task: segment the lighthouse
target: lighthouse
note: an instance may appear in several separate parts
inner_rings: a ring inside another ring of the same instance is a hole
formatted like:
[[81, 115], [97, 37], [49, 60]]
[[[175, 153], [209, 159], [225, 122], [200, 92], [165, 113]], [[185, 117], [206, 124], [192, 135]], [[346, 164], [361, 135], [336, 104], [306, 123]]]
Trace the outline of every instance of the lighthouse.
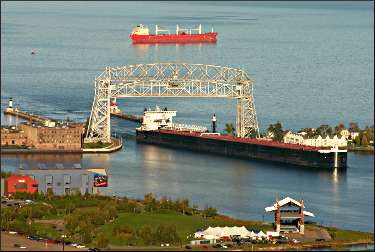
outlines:
[[13, 104], [13, 100], [14, 99], [10, 98], [9, 97], [8, 106], [5, 110], [7, 112], [13, 112], [14, 111]]
[[120, 112], [120, 110], [117, 105], [116, 98], [114, 97], [111, 102], [110, 105], [110, 113], [111, 113], [115, 114]]
[[9, 98], [8, 107], [9, 108], [13, 108], [13, 102], [12, 98]]

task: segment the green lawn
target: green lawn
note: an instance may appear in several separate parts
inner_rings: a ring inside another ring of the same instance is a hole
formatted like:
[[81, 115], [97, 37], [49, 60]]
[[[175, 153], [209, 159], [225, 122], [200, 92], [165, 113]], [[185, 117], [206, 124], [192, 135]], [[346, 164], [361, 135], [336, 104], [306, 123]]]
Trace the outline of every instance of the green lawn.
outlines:
[[[211, 226], [237, 226], [239, 225], [238, 221], [220, 218], [211, 218], [205, 219], [202, 217], [197, 215], [193, 216], [189, 216], [171, 212], [169, 213], [120, 213], [117, 219], [112, 223], [108, 223], [101, 227], [112, 245], [123, 245], [123, 243], [113, 235], [113, 228], [117, 225], [126, 225], [130, 227], [134, 230], [139, 228], [145, 225], [149, 225], [154, 229], [156, 229], [158, 225], [175, 225], [177, 230], [178, 235], [180, 236], [183, 242], [187, 242], [187, 236], [193, 234], [199, 229], [205, 229]], [[270, 226], [245, 225], [248, 229], [270, 228]]]
[[34, 224], [37, 231], [37, 235], [42, 237], [46, 237], [54, 239], [60, 239], [61, 235], [61, 232], [57, 231], [54, 227], [54, 225], [50, 224], [38, 223], [36, 223]]
[[348, 230], [341, 230], [336, 228], [330, 227], [325, 229], [327, 229], [334, 241], [343, 241], [347, 242], [356, 241], [364, 239], [369, 239], [374, 240], [374, 233], [356, 231]]

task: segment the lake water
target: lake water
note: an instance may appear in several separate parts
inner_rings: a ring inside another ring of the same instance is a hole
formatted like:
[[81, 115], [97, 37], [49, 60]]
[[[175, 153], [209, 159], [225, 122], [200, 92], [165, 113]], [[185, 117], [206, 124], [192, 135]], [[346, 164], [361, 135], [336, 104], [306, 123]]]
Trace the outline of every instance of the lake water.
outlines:
[[[214, 4], [210, 2], [77, 2], [1, 2], [1, 21], [1, 75], [1, 109], [5, 108], [9, 96], [24, 110], [62, 119], [68, 117], [83, 120], [89, 115], [93, 99], [95, 77], [103, 71], [107, 65], [116, 66], [139, 63], [168, 62], [182, 62], [220, 65], [244, 68], [255, 81], [255, 103], [260, 129], [264, 132], [270, 123], [280, 120], [285, 128], [297, 130], [303, 127], [316, 127], [324, 123], [333, 125], [355, 121], [362, 127], [373, 124], [374, 117], [373, 2], [219, 2]], [[113, 118], [111, 130], [126, 134], [124, 150], [110, 155], [58, 156], [2, 156], [1, 169], [13, 170], [20, 165], [34, 165], [39, 162], [50, 163], [80, 163], [84, 166], [101, 165], [110, 168], [112, 184], [108, 193], [140, 198], [147, 192], [173, 197], [189, 197], [193, 203], [202, 206], [208, 204], [217, 207], [220, 212], [237, 217], [272, 220], [271, 216], [265, 215], [264, 207], [271, 205], [277, 195], [304, 198], [307, 210], [315, 213], [318, 223], [352, 229], [374, 231], [374, 156], [348, 153], [348, 171], [318, 171], [214, 156], [135, 143], [133, 135], [136, 124]], [[222, 130], [225, 123], [235, 122], [235, 100], [227, 99], [133, 98], [117, 100], [121, 109], [134, 114], [141, 114], [145, 106], [152, 107], [156, 105], [177, 110], [177, 122], [209, 126], [211, 115], [216, 113], [218, 121], [218, 129]], [[174, 31], [176, 23], [190, 27], [201, 23], [204, 30], [209, 31], [213, 27], [218, 33], [218, 44], [172, 45], [132, 45], [128, 36], [132, 28], [139, 23], [150, 25], [159, 24]], [[1, 114], [2, 124], [10, 122]], [[33, 49], [37, 55], [30, 55]]]

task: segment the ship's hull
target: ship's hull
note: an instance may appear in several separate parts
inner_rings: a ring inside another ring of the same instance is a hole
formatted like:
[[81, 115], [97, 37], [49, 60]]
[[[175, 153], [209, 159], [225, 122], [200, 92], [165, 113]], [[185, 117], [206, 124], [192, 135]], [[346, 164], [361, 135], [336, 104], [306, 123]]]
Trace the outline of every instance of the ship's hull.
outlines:
[[199, 34], [187, 34], [181, 35], [183, 34], [165, 35], [130, 35], [130, 39], [131, 38], [133, 43], [215, 43], [217, 40], [217, 33], [215, 32], [209, 32], [211, 33]]
[[[333, 168], [335, 163], [335, 153], [322, 153], [313, 148], [291, 148], [279, 147], [277, 143], [273, 145], [267, 145], [252, 143], [241, 141], [234, 141], [220, 138], [200, 137], [195, 135], [183, 134], [179, 134], [172, 131], [143, 131], [137, 130], [136, 135], [137, 141], [152, 144], [156, 144], [176, 148], [188, 149], [188, 150], [206, 153], [210, 153], [248, 159], [270, 161], [301, 166], [320, 168]], [[347, 167], [347, 152], [339, 152], [337, 158], [337, 166], [341, 169]]]

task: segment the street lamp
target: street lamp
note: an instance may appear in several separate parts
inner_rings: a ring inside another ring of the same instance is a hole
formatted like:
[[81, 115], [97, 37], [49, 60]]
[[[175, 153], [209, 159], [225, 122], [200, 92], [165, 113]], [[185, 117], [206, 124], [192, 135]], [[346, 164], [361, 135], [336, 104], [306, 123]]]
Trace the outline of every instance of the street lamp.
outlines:
[[64, 235], [61, 235], [62, 240], [63, 250], [64, 252], [65, 240], [64, 240], [66, 237], [66, 235], [62, 234]]

